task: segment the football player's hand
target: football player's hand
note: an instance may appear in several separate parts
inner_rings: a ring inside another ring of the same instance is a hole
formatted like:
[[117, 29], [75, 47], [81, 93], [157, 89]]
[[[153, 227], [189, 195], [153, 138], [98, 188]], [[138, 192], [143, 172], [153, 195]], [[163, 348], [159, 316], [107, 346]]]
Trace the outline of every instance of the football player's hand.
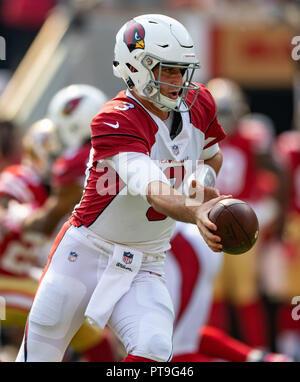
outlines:
[[220, 191], [215, 188], [206, 186], [202, 186], [200, 183], [195, 180], [192, 180], [191, 185], [190, 183], [189, 194], [191, 199], [195, 199], [200, 201], [202, 202], [206, 202], [219, 196], [220, 196]]
[[224, 199], [231, 198], [233, 195], [222, 195], [205, 202], [198, 207], [196, 211], [196, 223], [200, 233], [211, 250], [215, 252], [222, 252], [221, 238], [213, 232], [217, 230], [217, 226], [213, 222], [209, 220], [208, 216], [209, 212], [215, 204]]

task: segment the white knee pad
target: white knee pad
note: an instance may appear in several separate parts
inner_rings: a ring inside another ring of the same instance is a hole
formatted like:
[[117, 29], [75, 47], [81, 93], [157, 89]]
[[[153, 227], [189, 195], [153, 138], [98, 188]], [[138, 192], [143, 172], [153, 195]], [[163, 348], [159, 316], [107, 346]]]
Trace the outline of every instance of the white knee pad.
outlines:
[[77, 310], [85, 295], [87, 289], [84, 284], [74, 278], [64, 275], [53, 273], [42, 282], [34, 301], [29, 317], [29, 333], [32, 332], [38, 335], [56, 340], [66, 336], [72, 324], [72, 321]]
[[59, 349], [59, 348], [47, 343], [36, 340], [30, 338], [28, 340], [27, 347], [30, 349], [29, 354], [25, 356], [24, 339], [16, 359], [16, 362], [26, 362], [24, 361], [30, 362], [34, 361], [35, 362], [59, 362], [63, 359], [64, 352]]
[[147, 313], [141, 320], [139, 329], [138, 334], [138, 342], [130, 352], [131, 354], [136, 355], [147, 358], [152, 359], [159, 362], [166, 362], [170, 360], [172, 355], [172, 325], [170, 325], [170, 320], [164, 315], [156, 313]]
[[138, 347], [130, 353], [130, 354], [154, 360], [158, 362], [169, 362], [172, 357], [172, 343], [167, 337], [163, 337], [159, 334], [155, 334], [147, 341], [150, 341], [146, 344], [144, 344], [140, 347]]

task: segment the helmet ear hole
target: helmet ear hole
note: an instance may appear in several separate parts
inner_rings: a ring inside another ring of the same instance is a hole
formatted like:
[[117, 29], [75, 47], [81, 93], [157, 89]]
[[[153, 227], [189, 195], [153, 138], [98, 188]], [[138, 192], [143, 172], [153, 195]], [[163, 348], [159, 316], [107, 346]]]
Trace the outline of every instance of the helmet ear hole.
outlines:
[[126, 63], [126, 65], [131, 72], [134, 73], [138, 72], [138, 71], [135, 67], [128, 63]]

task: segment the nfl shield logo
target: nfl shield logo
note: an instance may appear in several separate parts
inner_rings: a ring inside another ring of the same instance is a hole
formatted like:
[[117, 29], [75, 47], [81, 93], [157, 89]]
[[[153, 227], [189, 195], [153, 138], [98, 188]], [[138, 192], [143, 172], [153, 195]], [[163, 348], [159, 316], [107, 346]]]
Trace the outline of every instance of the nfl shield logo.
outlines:
[[123, 254], [123, 262], [127, 264], [131, 264], [133, 260], [133, 256], [135, 256], [129, 252], [126, 252], [126, 250]]
[[178, 145], [174, 145], [172, 146], [172, 150], [174, 154], [174, 155], [178, 155], [179, 153], [179, 149]]
[[78, 254], [76, 252], [72, 251], [71, 251], [68, 257], [68, 260], [71, 262], [75, 262], [77, 260], [78, 256]]

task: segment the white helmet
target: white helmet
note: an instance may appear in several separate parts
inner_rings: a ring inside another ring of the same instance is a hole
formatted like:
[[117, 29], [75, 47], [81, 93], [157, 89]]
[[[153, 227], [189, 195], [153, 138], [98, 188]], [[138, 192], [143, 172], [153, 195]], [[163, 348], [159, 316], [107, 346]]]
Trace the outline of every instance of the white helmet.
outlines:
[[[199, 64], [194, 51], [194, 45], [191, 37], [184, 26], [175, 19], [163, 15], [153, 14], [149, 14], [136, 17], [125, 24], [119, 31], [116, 36], [116, 40], [113, 65], [114, 75], [119, 78], [123, 79], [130, 90], [134, 89], [138, 95], [149, 100], [162, 110], [188, 111], [191, 108], [196, 98], [199, 91], [199, 87], [191, 83], [195, 69], [199, 69]], [[173, 66], [181, 69], [183, 73], [183, 86], [167, 84], [181, 90], [179, 99], [174, 100], [164, 96], [160, 93], [161, 75], [161, 68], [164, 66]], [[188, 109], [180, 107], [185, 100], [189, 91], [193, 91], [195, 95], [193, 102]], [[152, 69], [158, 64], [160, 65], [158, 79], [155, 79]]]
[[239, 119], [244, 115], [250, 111], [248, 106], [246, 100], [245, 96], [240, 86], [236, 83], [228, 79], [224, 78], [214, 78], [207, 83], [207, 88], [211, 93], [216, 103], [217, 109], [217, 115], [220, 123], [226, 132], [226, 133], [230, 133], [234, 130]]
[[91, 133], [90, 128], [90, 124], [92, 120], [96, 115], [103, 104], [108, 100], [105, 94], [101, 90], [89, 85], [75, 84], [77, 85], [71, 85], [62, 89], [55, 94], [48, 107], [48, 116], [56, 125], [58, 129], [58, 133], [63, 144], [67, 148], [77, 148], [89, 138]]
[[54, 162], [61, 153], [62, 151], [62, 147], [59, 140], [56, 127], [50, 119], [45, 118], [35, 122], [29, 128], [22, 140], [24, 155], [23, 159], [24, 163], [33, 168], [38, 175], [45, 180], [50, 176], [51, 169]]

